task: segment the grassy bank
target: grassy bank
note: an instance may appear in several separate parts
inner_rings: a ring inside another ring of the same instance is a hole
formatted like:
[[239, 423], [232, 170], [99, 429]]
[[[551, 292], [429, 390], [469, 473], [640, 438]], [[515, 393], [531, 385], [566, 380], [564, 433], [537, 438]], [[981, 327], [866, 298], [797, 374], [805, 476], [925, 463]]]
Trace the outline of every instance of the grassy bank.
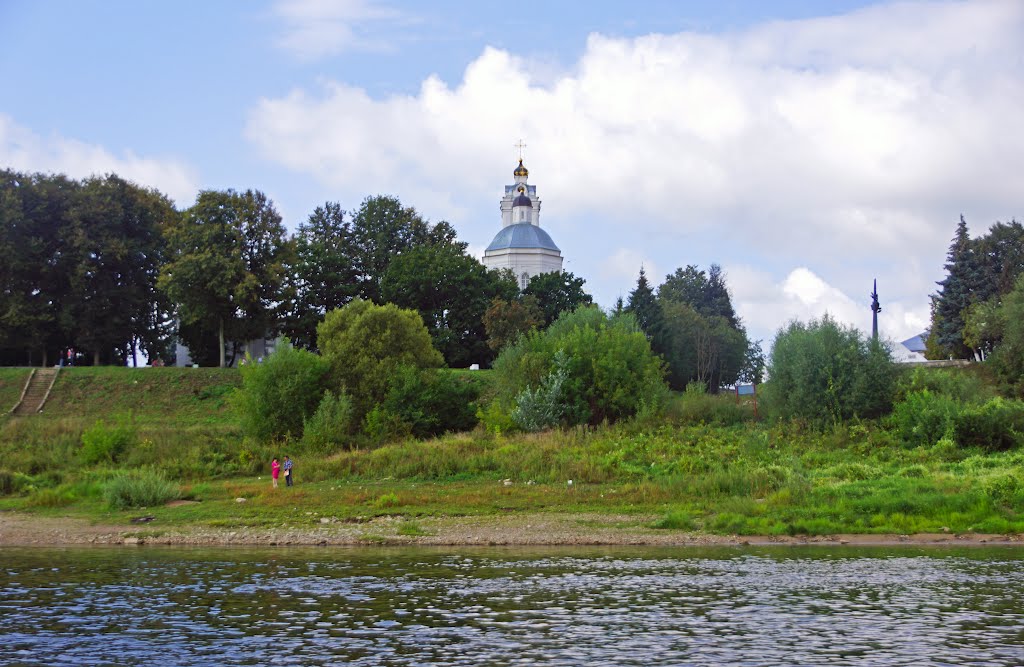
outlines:
[[[0, 508], [118, 523], [145, 512], [165, 526], [251, 527], [313, 524], [323, 517], [352, 522], [383, 515], [400, 515], [411, 522], [432, 516], [495, 516], [548, 512], [617, 515], [629, 524], [673, 530], [749, 535], [958, 532], [1024, 533], [1024, 451], [991, 452], [957, 446], [945, 439], [928, 446], [907, 446], [885, 422], [855, 422], [819, 430], [795, 422], [771, 426], [753, 420], [748, 407], [737, 407], [730, 397], [678, 396], [665, 417], [610, 426], [503, 436], [481, 430], [425, 441], [410, 440], [372, 449], [321, 454], [297, 451], [294, 444], [260, 445], [245, 441], [230, 407], [230, 395], [239, 381], [236, 372], [213, 369], [74, 369], [63, 374], [45, 414], [4, 421], [0, 433], [0, 504]], [[150, 470], [162, 475], [189, 504], [112, 510], [108, 489], [121, 470]], [[296, 488], [270, 488], [269, 458], [286, 453], [296, 458]], [[110, 459], [87, 461], [88, 442], [118, 441]]]

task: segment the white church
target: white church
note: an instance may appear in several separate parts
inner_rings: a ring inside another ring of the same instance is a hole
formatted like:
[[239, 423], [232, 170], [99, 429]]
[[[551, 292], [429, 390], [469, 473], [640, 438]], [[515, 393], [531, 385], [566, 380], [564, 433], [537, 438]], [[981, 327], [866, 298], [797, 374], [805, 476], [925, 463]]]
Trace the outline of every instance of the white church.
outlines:
[[505, 186], [505, 193], [500, 202], [502, 228], [484, 252], [483, 263], [488, 269], [511, 269], [518, 280], [521, 289], [525, 288], [531, 278], [542, 273], [561, 272], [563, 260], [560, 250], [547, 232], [540, 228], [541, 200], [537, 197], [536, 186], [527, 184], [529, 173], [521, 157], [514, 171], [514, 184]]

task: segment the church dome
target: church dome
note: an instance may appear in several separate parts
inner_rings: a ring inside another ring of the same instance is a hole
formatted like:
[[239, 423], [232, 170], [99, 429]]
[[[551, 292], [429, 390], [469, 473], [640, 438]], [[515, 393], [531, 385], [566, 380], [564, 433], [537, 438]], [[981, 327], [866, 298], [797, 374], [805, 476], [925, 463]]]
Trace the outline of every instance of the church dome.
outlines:
[[517, 207], [521, 206], [532, 207], [532, 202], [528, 196], [521, 192], [513, 201], [513, 207]]
[[494, 251], [506, 249], [525, 248], [537, 248], [561, 252], [546, 232], [538, 226], [527, 223], [520, 223], [507, 226], [496, 235], [485, 251]]
[[521, 158], [518, 165], [513, 172], [515, 177], [528, 177], [529, 173], [527, 169], [523, 164], [523, 160]]

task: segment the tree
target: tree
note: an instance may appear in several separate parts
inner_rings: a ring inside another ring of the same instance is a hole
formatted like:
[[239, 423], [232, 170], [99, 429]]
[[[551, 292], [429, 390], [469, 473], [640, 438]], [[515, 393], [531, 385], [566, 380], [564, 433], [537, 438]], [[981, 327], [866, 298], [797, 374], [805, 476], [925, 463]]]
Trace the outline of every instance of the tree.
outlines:
[[891, 409], [895, 385], [895, 367], [888, 349], [878, 341], [864, 337], [857, 329], [842, 326], [827, 315], [819, 320], [813, 320], [806, 324], [795, 321], [777, 333], [770, 356], [767, 382], [764, 391], [764, 402], [769, 413], [778, 418], [803, 418], [819, 424], [834, 423], [853, 417], [872, 418], [883, 415]]
[[443, 365], [443, 357], [433, 348], [429, 334], [418, 313], [392, 304], [380, 306], [361, 299], [356, 299], [340, 309], [329, 311], [317, 329], [317, 340], [323, 356], [330, 364], [330, 384], [336, 392], [345, 391], [352, 399], [357, 420], [361, 419], [369, 410], [383, 401], [390, 387], [390, 382], [400, 367], [435, 368]]
[[543, 314], [534, 296], [526, 295], [519, 299], [506, 300], [499, 297], [493, 299], [483, 318], [485, 328], [488, 338], [487, 342], [489, 347], [496, 352], [513, 343], [521, 336], [538, 328], [543, 322]]
[[[625, 311], [633, 315], [641, 329], [653, 340], [655, 333], [660, 325], [661, 313], [653, 290], [648, 283], [644, 269], [641, 266], [636, 286], [629, 294]], [[656, 342], [653, 347], [658, 350]]]
[[174, 222], [178, 215], [167, 197], [155, 191], [141, 188], [114, 175], [102, 178], [91, 178], [84, 182], [69, 213], [69, 223], [65, 231], [70, 273], [69, 292], [64, 301], [64, 309], [70, 314], [75, 345], [90, 351], [96, 366], [102, 362], [123, 364], [128, 356], [135, 360], [135, 349], [140, 346], [150, 357], [165, 351], [169, 337], [169, 305], [156, 290], [156, 283], [164, 256], [163, 229]]
[[711, 264], [707, 274], [693, 265], [678, 269], [672, 274], [668, 275], [658, 290], [658, 298], [664, 301], [673, 301], [690, 305], [699, 314], [706, 317], [717, 316], [724, 317], [733, 329], [741, 329], [740, 324], [732, 305], [724, 274], [718, 264]]
[[430, 227], [413, 207], [403, 207], [398, 198], [387, 196], [376, 196], [365, 199], [354, 216], [351, 228], [351, 250], [360, 297], [377, 303], [381, 302], [381, 282], [389, 265], [394, 258], [418, 245], [434, 242], [443, 242], [451, 237], [447, 233], [451, 228], [446, 224], [432, 236]]
[[953, 356], [959, 358], [971, 357], [972, 352], [963, 341], [964, 313], [980, 290], [982, 279], [981, 267], [969, 237], [965, 220], [962, 214], [947, 255], [946, 270], [948, 275], [938, 283], [940, 290], [931, 296], [933, 304], [932, 312], [931, 335], [935, 337], [934, 345], [942, 351], [942, 356]]
[[201, 330], [217, 331], [220, 367], [226, 366], [225, 345], [229, 337], [235, 344], [271, 333], [276, 327], [285, 265], [290, 249], [280, 217], [269, 200], [261, 192], [249, 190], [244, 193], [208, 190], [200, 193], [194, 205], [166, 231], [170, 259], [163, 267], [158, 284], [176, 306], [179, 319], [184, 325], [198, 325]]
[[312, 350], [316, 349], [316, 327], [328, 311], [342, 307], [354, 299], [358, 292], [356, 261], [351, 235], [351, 226], [345, 219], [345, 213], [337, 202], [327, 202], [322, 206], [318, 206], [305, 222], [300, 225], [294, 239], [295, 249], [294, 260], [288, 268], [287, 281], [288, 303], [283, 330], [296, 346]]
[[542, 273], [532, 277], [522, 293], [535, 297], [543, 313], [544, 319], [544, 327], [549, 326], [561, 313], [574, 310], [582, 305], [588, 305], [592, 303], [592, 297], [583, 290], [585, 279], [576, 277], [570, 271]]
[[[735, 313], [722, 269], [716, 264], [712, 264], [707, 274], [693, 265], [678, 269], [667, 277], [657, 291], [662, 321], [654, 330], [652, 346], [664, 355], [669, 368], [669, 382], [672, 389], [682, 390], [689, 382], [699, 381], [715, 394], [722, 385], [730, 385], [737, 381], [744, 366], [750, 346], [746, 333]], [[750, 373], [757, 373], [756, 367], [750, 367]]]
[[1014, 289], [1017, 278], [1024, 273], [1024, 225], [1013, 219], [1010, 223], [997, 222], [989, 228], [988, 233], [971, 242], [973, 251], [979, 263], [982, 278], [978, 293], [974, 295], [974, 301], [982, 301], [1007, 294]]
[[62, 231], [66, 225], [72, 198], [80, 186], [62, 176], [27, 175], [7, 170], [0, 170], [0, 349], [3, 363], [11, 364], [48, 365], [48, 359], [67, 344], [67, 335], [61, 325], [60, 308], [68, 289], [66, 264]]
[[1014, 289], [1004, 297], [996, 315], [1002, 330], [1002, 339], [992, 354], [991, 362], [998, 377], [1019, 396], [1024, 396], [1024, 273], [1017, 279]]
[[418, 310], [436, 346], [450, 367], [466, 367], [474, 363], [489, 365], [494, 351], [487, 346], [487, 336], [483, 318], [489, 304], [496, 298], [514, 298], [518, 289], [514, 281], [495, 271], [489, 271], [478, 260], [464, 253], [464, 243], [424, 245], [407, 250], [391, 262], [381, 283], [382, 298], [401, 307]]

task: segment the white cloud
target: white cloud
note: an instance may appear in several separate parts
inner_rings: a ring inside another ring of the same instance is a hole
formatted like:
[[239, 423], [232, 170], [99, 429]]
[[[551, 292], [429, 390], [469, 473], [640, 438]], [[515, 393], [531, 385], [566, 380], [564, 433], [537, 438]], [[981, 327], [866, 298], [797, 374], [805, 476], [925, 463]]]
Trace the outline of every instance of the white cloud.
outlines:
[[[789, 321], [818, 319], [827, 314], [837, 321], [870, 332], [871, 320], [869, 290], [865, 290], [862, 298], [852, 298], [841, 290], [829, 284], [814, 272], [805, 267], [794, 268], [780, 280], [766, 272], [750, 266], [740, 266], [729, 270], [728, 277], [736, 309], [754, 339], [762, 339], [769, 345], [777, 330]], [[909, 308], [901, 303], [886, 303], [883, 298], [879, 322], [880, 336], [897, 343], [921, 332], [928, 327], [928, 308], [925, 303]]]
[[19, 171], [61, 173], [76, 179], [113, 172], [140, 185], [155, 188], [168, 195], [180, 206], [187, 206], [193, 201], [199, 189], [199, 180], [195, 170], [185, 163], [175, 159], [166, 159], [138, 156], [131, 151], [125, 151], [119, 156], [100, 146], [53, 134], [48, 137], [42, 137], [5, 115], [0, 114], [0, 165]]
[[[602, 303], [633, 287], [622, 280], [636, 259], [671, 267], [689, 264], [759, 267], [787, 312], [808, 313], [833, 296], [851, 322], [871, 315], [861, 297], [843, 302], [839, 294], [868, 292], [877, 277], [887, 315], [907, 330], [918, 325], [960, 212], [971, 222], [1023, 217], [1017, 165], [1024, 154], [1024, 79], [1020, 75], [1024, 4], [1013, 0], [981, 0], [973, 2], [914, 2], [875, 6], [845, 15], [811, 20], [772, 22], [735, 33], [652, 35], [629, 39], [593, 34], [576, 64], [557, 75], [536, 76], [529, 62], [491, 47], [469, 64], [457, 85], [429, 76], [413, 94], [373, 98], [361, 89], [333, 81], [261, 101], [251, 110], [245, 134], [268, 159], [309, 175], [350, 201], [377, 192], [397, 193], [432, 217], [450, 219], [470, 242], [484, 243], [499, 229], [494, 205], [513, 165], [511, 144], [521, 136], [529, 143], [527, 162], [544, 203], [542, 222]], [[825, 291], [809, 304], [815, 283], [792, 269], [800, 266], [840, 293]], [[775, 315], [765, 330], [772, 331], [786, 319]]]
[[371, 0], [280, 0], [274, 7], [274, 13], [286, 24], [277, 45], [304, 60], [311, 60], [352, 50], [386, 50], [391, 47], [384, 39], [372, 36], [369, 26], [390, 23], [407, 18], [399, 11], [376, 3]]

